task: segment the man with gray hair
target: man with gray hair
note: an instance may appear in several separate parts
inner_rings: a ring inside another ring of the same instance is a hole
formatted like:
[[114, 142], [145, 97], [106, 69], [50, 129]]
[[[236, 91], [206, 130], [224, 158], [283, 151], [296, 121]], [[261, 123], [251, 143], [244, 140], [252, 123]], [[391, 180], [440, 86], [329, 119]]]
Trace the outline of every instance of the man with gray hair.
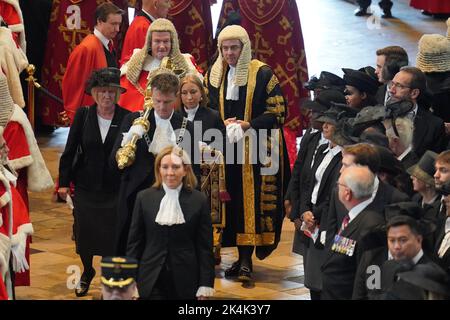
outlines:
[[402, 118], [396, 118], [394, 122], [387, 120], [384, 121], [384, 125], [386, 129], [386, 135], [389, 141], [389, 149], [394, 153], [397, 158], [403, 165], [405, 169], [410, 167], [417, 163], [419, 159], [412, 149], [413, 149], [412, 141], [413, 139], [414, 124], [412, 120], [406, 116]]
[[381, 214], [366, 209], [370, 203], [374, 187], [375, 175], [365, 166], [354, 165], [343, 170], [337, 182], [338, 192], [339, 199], [349, 212], [343, 220], [340, 228], [333, 241], [327, 245], [325, 262], [322, 266], [323, 275], [322, 300], [330, 300], [351, 299], [353, 290], [353, 286], [360, 255], [362, 250], [360, 243], [364, 236], [375, 230], [384, 224], [384, 219]]

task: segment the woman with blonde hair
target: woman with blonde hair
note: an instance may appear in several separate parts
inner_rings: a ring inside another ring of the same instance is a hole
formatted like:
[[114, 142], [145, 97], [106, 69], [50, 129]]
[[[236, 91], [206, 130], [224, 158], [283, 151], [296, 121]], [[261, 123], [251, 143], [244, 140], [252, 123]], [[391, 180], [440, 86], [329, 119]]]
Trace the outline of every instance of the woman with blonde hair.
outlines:
[[138, 289], [141, 299], [159, 300], [192, 299], [203, 299], [214, 294], [213, 290], [215, 273], [214, 267], [212, 226], [209, 205], [206, 196], [195, 188], [197, 183], [188, 155], [179, 147], [170, 146], [163, 149], [158, 155], [155, 161], [155, 182], [153, 186], [138, 193], [134, 208], [127, 246], [127, 256], [135, 258], [139, 261], [139, 267], [137, 279]]
[[196, 74], [190, 73], [181, 79], [180, 88], [181, 110], [181, 114], [194, 124], [194, 129], [201, 124], [201, 129], [202, 137], [207, 130], [212, 128], [220, 130], [224, 135], [225, 131], [225, 126], [220, 116], [219, 112], [208, 107], [208, 99], [206, 91], [200, 79]]

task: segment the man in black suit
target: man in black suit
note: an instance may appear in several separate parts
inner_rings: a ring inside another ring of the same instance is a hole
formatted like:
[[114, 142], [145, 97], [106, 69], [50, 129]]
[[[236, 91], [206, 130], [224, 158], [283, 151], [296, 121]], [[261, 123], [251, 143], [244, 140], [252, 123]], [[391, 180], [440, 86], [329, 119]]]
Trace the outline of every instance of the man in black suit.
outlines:
[[435, 256], [436, 260], [441, 267], [445, 269], [446, 272], [450, 274], [450, 195], [450, 150], [447, 150], [438, 155], [435, 163], [436, 171], [434, 175], [436, 190], [443, 195], [441, 199], [442, 203], [437, 214], [437, 228], [435, 234], [436, 243], [435, 244]]
[[[405, 288], [415, 290], [411, 285], [411, 287], [402, 283], [394, 283], [394, 273], [390, 278], [387, 273], [393, 273], [389, 265], [386, 261], [392, 260], [399, 261], [411, 261], [413, 265], [418, 264], [431, 263], [431, 259], [425, 255], [422, 249], [423, 231], [418, 222], [419, 216], [414, 216], [414, 212], [420, 212], [421, 208], [416, 203], [408, 202], [405, 202], [389, 206], [388, 210], [392, 216], [389, 220], [386, 227], [387, 231], [387, 246], [382, 246], [375, 249], [366, 251], [362, 256], [356, 275], [354, 286], [352, 299], [362, 300], [369, 299], [390, 298], [396, 296], [400, 298], [405, 296]], [[381, 284], [381, 279], [385, 280]]]
[[361, 242], [365, 236], [380, 227], [384, 224], [384, 218], [378, 213], [367, 209], [372, 197], [374, 186], [375, 176], [366, 166], [351, 166], [343, 170], [337, 182], [339, 199], [349, 212], [343, 220], [338, 232], [331, 243], [325, 249], [325, 259], [321, 269], [323, 282], [322, 287], [321, 299], [325, 300], [348, 299], [352, 298], [353, 287], [356, 271], [363, 248]]
[[400, 70], [388, 84], [389, 92], [393, 101], [399, 101], [404, 100], [411, 101], [414, 105], [414, 109], [407, 115], [414, 120], [413, 146], [413, 150], [419, 158], [424, 154], [427, 149], [438, 153], [442, 151], [446, 148], [447, 142], [445, 128], [443, 120], [433, 115], [427, 108], [429, 101], [427, 101], [425, 96], [426, 86], [426, 78], [424, 74], [420, 69], [413, 67], [402, 67]]
[[397, 46], [390, 46], [383, 48], [376, 50], [376, 66], [375, 73], [378, 77], [378, 81], [384, 85], [379, 87], [376, 97], [378, 104], [385, 105], [387, 100], [390, 98], [389, 93], [387, 89], [387, 83], [392, 80], [396, 73], [398, 73], [401, 67], [408, 65], [408, 57], [407, 53], [403, 47]]
[[[372, 145], [365, 143], [354, 144], [356, 145], [344, 146], [341, 172], [346, 168], [356, 165], [368, 166], [369, 170], [376, 175], [380, 172], [380, 157], [377, 148]], [[373, 199], [367, 207], [368, 210], [380, 213], [381, 216], [384, 217], [384, 209], [386, 205], [398, 202], [408, 201], [409, 197], [405, 194], [389, 184], [382, 181], [376, 176], [374, 183]], [[330, 202], [330, 207], [328, 213], [326, 233], [326, 242], [328, 246], [331, 243], [348, 211], [339, 200], [337, 192], [333, 192]]]
[[133, 164], [123, 169], [118, 202], [118, 214], [115, 246], [117, 255], [125, 255], [132, 213], [137, 193], [142, 190], [151, 186], [154, 181], [154, 165], [155, 156], [164, 146], [177, 144], [189, 153], [193, 160], [193, 151], [197, 144], [193, 141], [194, 135], [193, 126], [185, 117], [173, 111], [179, 90], [179, 81], [176, 75], [172, 73], [162, 73], [155, 76], [150, 83], [152, 90], [153, 108], [149, 117], [150, 128], [146, 134], [140, 125], [135, 125], [134, 121], [141, 116], [140, 112], [131, 113], [123, 121], [120, 132], [124, 132], [124, 137], [117, 138], [111, 157], [115, 158], [116, 154], [120, 147], [126, 145], [131, 139], [133, 132], [141, 137], [136, 144], [135, 159]]

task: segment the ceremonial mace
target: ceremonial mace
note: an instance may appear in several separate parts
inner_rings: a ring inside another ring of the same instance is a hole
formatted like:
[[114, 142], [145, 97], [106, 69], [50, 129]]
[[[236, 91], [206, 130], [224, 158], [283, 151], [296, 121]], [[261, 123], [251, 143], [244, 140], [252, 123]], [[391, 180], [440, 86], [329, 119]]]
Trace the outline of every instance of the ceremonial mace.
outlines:
[[[138, 134], [133, 134], [132, 139], [124, 146], [119, 149], [116, 154], [116, 159], [119, 169], [123, 169], [126, 167], [130, 166], [134, 163], [136, 150], [136, 143], [140, 138]], [[144, 100], [144, 113], [138, 118], [134, 120], [133, 125], [138, 125], [142, 126], [144, 130], [144, 134], [146, 134], [150, 128], [150, 123], [148, 119], [150, 112], [153, 107], [152, 94], [150, 82], [151, 77], [148, 83], [145, 91]], [[172, 64], [169, 57], [164, 57], [162, 60], [161, 65], [159, 69], [155, 70], [155, 74], [158, 74], [165, 69], [173, 72], [180, 77], [184, 72], [181, 70], [172, 70]]]

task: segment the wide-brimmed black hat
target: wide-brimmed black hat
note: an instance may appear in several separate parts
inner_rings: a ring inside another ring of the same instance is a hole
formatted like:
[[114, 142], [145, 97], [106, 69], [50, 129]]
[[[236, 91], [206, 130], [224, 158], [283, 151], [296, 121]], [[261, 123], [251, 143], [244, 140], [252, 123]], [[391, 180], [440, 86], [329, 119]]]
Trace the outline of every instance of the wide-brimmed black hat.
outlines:
[[404, 272], [397, 273], [398, 278], [402, 280], [427, 291], [443, 295], [448, 298], [450, 295], [450, 287], [449, 278], [446, 272], [440, 267], [436, 264], [432, 262], [428, 263], [418, 264], [413, 267], [412, 270]]
[[372, 95], [376, 95], [378, 88], [378, 82], [370, 76], [364, 72], [347, 68], [343, 68], [344, 75], [343, 79], [344, 79], [346, 85], [352, 86], [358, 89], [359, 91], [368, 93]]
[[317, 112], [323, 112], [327, 110], [332, 106], [331, 102], [340, 103], [346, 103], [345, 97], [342, 92], [334, 89], [326, 89], [320, 91], [313, 101], [305, 101], [302, 106], [302, 108], [310, 109]]
[[375, 72], [375, 68], [374, 68], [371, 66], [367, 66], [359, 69], [357, 70], [366, 73], [368, 75], [377, 82], [378, 87], [382, 85], [383, 84], [378, 81], [378, 77]]
[[332, 139], [334, 143], [335, 143], [340, 146], [343, 146], [355, 144], [360, 142], [360, 139], [358, 137], [354, 136], [354, 133], [353, 128], [350, 122], [352, 118], [345, 118], [347, 119], [342, 119], [337, 125]]
[[308, 82], [304, 83], [304, 87], [309, 90], [322, 89], [334, 89], [343, 92], [345, 87], [345, 83], [342, 78], [330, 72], [322, 71], [319, 77], [314, 76], [310, 78]]
[[331, 108], [330, 108], [326, 111], [318, 118], [317, 117], [316, 121], [332, 123], [330, 124], [337, 125], [339, 121], [345, 118], [351, 118], [355, 116], [356, 116], [357, 112], [355, 109], [351, 108], [345, 104], [332, 102], [331, 104]]
[[389, 146], [389, 141], [386, 135], [383, 134], [379, 132], [373, 131], [363, 131], [360, 136], [360, 142], [368, 143], [374, 145], [386, 148], [390, 147]]
[[101, 270], [102, 274], [101, 279], [102, 284], [112, 288], [117, 287], [121, 288], [129, 285], [135, 281], [137, 274], [138, 264], [137, 260], [133, 258], [120, 256], [121, 257], [103, 257], [101, 261]]
[[418, 163], [414, 165], [407, 169], [407, 171], [409, 174], [426, 183], [426, 184], [434, 186], [435, 162], [436, 157], [437, 159], [437, 155], [434, 151], [427, 150], [421, 158]]
[[353, 118], [351, 123], [354, 127], [357, 134], [361, 134], [366, 128], [373, 126], [381, 122], [385, 117], [386, 110], [384, 106], [378, 105], [380, 106], [369, 106], [364, 108], [359, 111], [357, 115]]
[[120, 70], [112, 67], [107, 68], [97, 69], [92, 72], [90, 77], [86, 83], [85, 93], [90, 95], [93, 88], [98, 87], [115, 87], [120, 89], [122, 94], [127, 90], [120, 86]]

